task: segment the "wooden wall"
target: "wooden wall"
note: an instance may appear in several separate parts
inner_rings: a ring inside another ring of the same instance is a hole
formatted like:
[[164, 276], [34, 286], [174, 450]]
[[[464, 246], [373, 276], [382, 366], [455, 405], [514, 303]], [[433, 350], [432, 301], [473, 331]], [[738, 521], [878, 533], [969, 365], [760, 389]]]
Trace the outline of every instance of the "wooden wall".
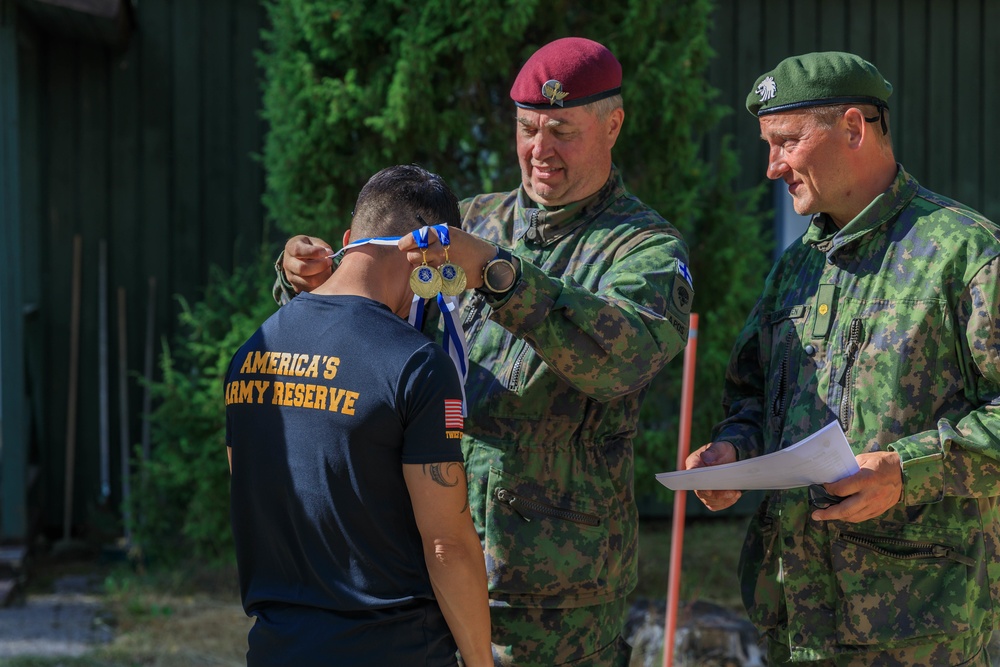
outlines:
[[[117, 53], [98, 43], [50, 32], [24, 15], [12, 22], [13, 0], [0, 0], [0, 94], [1, 141], [0, 210], [5, 271], [20, 262], [17, 278], [4, 280], [0, 297], [5, 324], [0, 330], [3, 372], [19, 374], [9, 346], [22, 347], [9, 333], [11, 317], [23, 317], [25, 414], [19, 430], [5, 420], [4, 460], [10, 459], [13, 437], [24, 440], [24, 455], [42, 471], [35, 494], [47, 529], [62, 526], [68, 381], [72, 242], [77, 233], [83, 238], [82, 313], [74, 524], [93, 523], [102, 502], [100, 442], [98, 263], [101, 240], [107, 243], [108, 420], [111, 485], [107, 511], [116, 518], [120, 490], [116, 296], [119, 285], [127, 289], [127, 366], [131, 375], [143, 372], [148, 280], [155, 278], [155, 339], [173, 332], [178, 310], [174, 295], [196, 299], [206, 283], [210, 263], [227, 268], [251, 258], [267, 233], [262, 206], [263, 174], [253, 155], [260, 150], [265, 127], [260, 118], [259, 74], [253, 55], [258, 48], [265, 15], [257, 0], [143, 0], [135, 5], [135, 29], [125, 51]], [[848, 50], [870, 59], [895, 86], [890, 100], [892, 128], [898, 158], [921, 183], [1000, 219], [997, 154], [1000, 149], [1000, 131], [991, 119], [1000, 97], [1000, 0], [717, 0], [711, 42], [717, 53], [708, 77], [732, 112], [705, 145], [710, 157], [728, 133], [742, 162], [741, 186], [748, 187], [762, 182], [766, 156], [756, 121], [744, 110], [745, 97], [757, 76], [788, 55], [817, 50]], [[142, 394], [136, 379], [129, 375], [130, 440], [138, 443]], [[22, 315], [10, 310], [19, 291]], [[19, 231], [9, 228], [11, 214], [20, 221]], [[5, 406], [12, 391], [4, 375]]]
[[[719, 129], [736, 137], [733, 146], [741, 156], [743, 186], [759, 183], [764, 177], [766, 155], [756, 120], [745, 111], [745, 99], [757, 77], [788, 56], [813, 51], [838, 50], [853, 52], [871, 61], [895, 87], [890, 98], [891, 127], [897, 158], [922, 185], [976, 208], [995, 220], [1000, 220], [1000, 165], [995, 158], [1000, 146], [1000, 130], [994, 120], [1000, 101], [1000, 0], [717, 0], [711, 43], [717, 54], [710, 71], [710, 82], [721, 91], [720, 101], [734, 110]], [[718, 135], [709, 148], [717, 147]]]
[[[18, 50], [20, 74], [23, 265], [25, 302], [37, 313], [26, 325], [26, 342], [37, 415], [33, 421], [32, 459], [43, 462], [38, 501], [45, 509], [43, 527], [62, 526], [68, 382], [72, 243], [78, 233], [83, 243], [82, 293], [74, 523], [93, 523], [97, 506], [116, 519], [120, 497], [119, 341], [127, 345], [129, 441], [139, 443], [142, 393], [135, 375], [143, 372], [150, 278], [155, 280], [155, 349], [175, 329], [178, 294], [196, 300], [206, 284], [210, 263], [227, 269], [254, 258], [266, 231], [262, 206], [263, 172], [254, 155], [260, 150], [264, 127], [259, 117], [261, 88], [253, 51], [259, 48], [265, 12], [255, 0], [142, 0], [134, 14], [135, 28], [125, 51], [116, 53], [101, 44], [46, 31], [21, 13]], [[106, 314], [102, 318], [99, 301], [99, 247], [106, 243]], [[102, 320], [106, 326], [108, 393], [100, 396]], [[126, 289], [127, 324], [124, 337], [118, 336], [118, 288]], [[101, 434], [107, 432], [110, 488], [102, 488]], [[107, 419], [100, 419], [102, 401], [108, 405]]]

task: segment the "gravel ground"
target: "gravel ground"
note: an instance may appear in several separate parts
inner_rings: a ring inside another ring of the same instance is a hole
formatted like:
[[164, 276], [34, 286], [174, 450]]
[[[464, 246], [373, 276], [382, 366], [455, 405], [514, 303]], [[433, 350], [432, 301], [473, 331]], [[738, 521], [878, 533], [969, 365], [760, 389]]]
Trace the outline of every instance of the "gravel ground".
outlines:
[[31, 594], [13, 601], [10, 606], [0, 609], [0, 658], [27, 655], [41, 657], [73, 657], [81, 655], [94, 644], [111, 642], [113, 635], [112, 628], [107, 625], [98, 593], [100, 583], [87, 575], [72, 575], [54, 580], [51, 592]]

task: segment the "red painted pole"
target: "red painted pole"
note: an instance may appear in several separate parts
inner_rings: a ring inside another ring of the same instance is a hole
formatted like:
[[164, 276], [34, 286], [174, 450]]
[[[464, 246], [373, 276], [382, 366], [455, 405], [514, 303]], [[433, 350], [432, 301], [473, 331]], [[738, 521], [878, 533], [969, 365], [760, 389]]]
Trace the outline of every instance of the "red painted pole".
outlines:
[[[673, 667], [673, 660], [680, 581], [686, 501], [686, 490], [674, 491], [674, 500], [668, 588], [664, 641], [663, 662], [664, 667]], [[683, 470], [690, 448], [690, 435], [693, 405], [697, 342], [698, 318], [697, 313], [691, 313], [690, 318], [688, 342], [685, 350], [682, 383], [682, 390], [677, 459], [677, 470]]]

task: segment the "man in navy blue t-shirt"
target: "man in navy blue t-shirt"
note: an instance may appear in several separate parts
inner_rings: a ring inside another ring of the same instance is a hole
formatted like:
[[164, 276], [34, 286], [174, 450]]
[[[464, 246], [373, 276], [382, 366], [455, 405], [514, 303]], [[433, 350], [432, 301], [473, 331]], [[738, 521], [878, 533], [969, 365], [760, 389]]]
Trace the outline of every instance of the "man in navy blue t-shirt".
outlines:
[[456, 648], [467, 666], [492, 665], [485, 567], [481, 547], [469, 514], [462, 452], [462, 389], [454, 364], [445, 351], [406, 321], [414, 297], [409, 284], [410, 264], [394, 245], [376, 244], [411, 232], [427, 221], [458, 225], [457, 201], [442, 179], [416, 166], [394, 166], [378, 173], [361, 189], [345, 244], [352, 239], [336, 272], [318, 290], [302, 294], [270, 317], [234, 356], [226, 377], [226, 440], [232, 474], [231, 514], [244, 610], [256, 619], [249, 633], [248, 666], [456, 665]]

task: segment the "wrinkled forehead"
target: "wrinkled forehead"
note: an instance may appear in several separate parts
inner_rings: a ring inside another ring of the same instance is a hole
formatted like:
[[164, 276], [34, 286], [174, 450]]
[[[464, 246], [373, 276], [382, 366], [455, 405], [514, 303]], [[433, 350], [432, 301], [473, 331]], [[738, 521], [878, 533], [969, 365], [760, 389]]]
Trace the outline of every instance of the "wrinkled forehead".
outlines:
[[587, 127], [595, 122], [596, 116], [586, 108], [580, 107], [573, 108], [537, 110], [521, 108], [516, 108], [516, 119], [518, 124], [522, 126], [541, 128], [542, 127], [557, 127], [562, 126]]
[[758, 117], [761, 138], [766, 141], [770, 138], [800, 136], [811, 132], [821, 127], [815, 114], [808, 111], [787, 111]]

